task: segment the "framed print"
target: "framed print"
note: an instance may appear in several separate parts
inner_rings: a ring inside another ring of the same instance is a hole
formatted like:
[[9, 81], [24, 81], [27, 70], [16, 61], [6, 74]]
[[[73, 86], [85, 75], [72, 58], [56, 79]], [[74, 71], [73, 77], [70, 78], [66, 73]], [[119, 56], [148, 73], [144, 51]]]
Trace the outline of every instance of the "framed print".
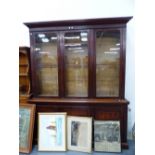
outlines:
[[77, 151], [86, 152], [90, 153], [92, 150], [92, 118], [90, 117], [80, 117], [72, 116], [68, 116], [67, 119], [67, 130], [68, 136], [67, 140], [68, 144], [68, 149], [71, 150]]
[[38, 150], [41, 151], [66, 151], [66, 113], [38, 113]]
[[118, 121], [94, 121], [94, 150], [96, 151], [113, 152], [121, 152], [121, 146], [120, 129], [120, 122]]
[[24, 153], [30, 153], [32, 149], [33, 132], [34, 127], [35, 111], [35, 105], [29, 104], [20, 104], [19, 109], [19, 152]]

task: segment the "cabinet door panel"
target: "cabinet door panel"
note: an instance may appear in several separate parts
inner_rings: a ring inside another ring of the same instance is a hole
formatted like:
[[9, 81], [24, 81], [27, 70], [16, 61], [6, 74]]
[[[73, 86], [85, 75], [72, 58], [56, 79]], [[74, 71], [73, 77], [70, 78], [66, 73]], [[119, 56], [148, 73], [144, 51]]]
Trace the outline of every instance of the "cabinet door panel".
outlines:
[[64, 34], [64, 53], [65, 71], [65, 96], [68, 97], [87, 97], [88, 95], [88, 33], [86, 32], [69, 32]]
[[57, 96], [59, 95], [58, 90], [59, 92], [58, 85], [58, 55], [57, 50], [58, 52], [57, 38], [57, 34], [55, 33], [45, 32], [47, 33], [37, 33], [35, 36], [35, 54], [36, 72], [36, 76], [37, 80], [34, 82], [36, 82], [37, 90], [38, 95], [45, 96]]
[[99, 97], [118, 97], [119, 95], [119, 78], [120, 54], [120, 31], [108, 31], [102, 30], [96, 32], [96, 96]]

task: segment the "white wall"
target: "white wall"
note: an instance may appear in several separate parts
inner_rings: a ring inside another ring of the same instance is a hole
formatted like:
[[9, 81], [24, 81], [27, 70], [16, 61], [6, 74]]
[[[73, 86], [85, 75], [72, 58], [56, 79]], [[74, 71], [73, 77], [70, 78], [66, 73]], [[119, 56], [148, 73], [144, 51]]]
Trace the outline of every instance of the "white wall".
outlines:
[[29, 45], [28, 29], [22, 24], [23, 22], [40, 21], [62, 20], [67, 19], [81, 19], [92, 18], [113, 17], [129, 16], [133, 15], [133, 0], [46, 0], [42, 1], [36, 0], [24, 0], [26, 1], [21, 1], [21, 6], [19, 11], [20, 13], [19, 17], [20, 31], [19, 30], [20, 36], [19, 45]]
[[[26, 0], [24, 1], [20, 1], [18, 5], [20, 5], [21, 6], [19, 12], [20, 12], [19, 19], [19, 46], [29, 46], [29, 37], [28, 28], [21, 23], [27, 22], [36, 21], [45, 21], [75, 19], [81, 19], [111, 17], [133, 16], [134, 4], [134, 0], [73, 0], [46, 0], [42, 1], [36, 0]], [[135, 106], [134, 75], [135, 77], [134, 68], [134, 20], [132, 20], [128, 23], [127, 28], [127, 48], [126, 71], [126, 85], [125, 94], [126, 98], [130, 101], [128, 117], [128, 129], [129, 133], [128, 137], [131, 138], [131, 130], [134, 123], [135, 117]]]
[[128, 107], [128, 138], [131, 139], [132, 137], [132, 130], [135, 120], [135, 56], [134, 43], [135, 39], [134, 34], [134, 19], [133, 19], [129, 21], [127, 25], [127, 38], [126, 43], [127, 41], [126, 58], [126, 73], [125, 90], [125, 96], [127, 100], [129, 100], [130, 103]]

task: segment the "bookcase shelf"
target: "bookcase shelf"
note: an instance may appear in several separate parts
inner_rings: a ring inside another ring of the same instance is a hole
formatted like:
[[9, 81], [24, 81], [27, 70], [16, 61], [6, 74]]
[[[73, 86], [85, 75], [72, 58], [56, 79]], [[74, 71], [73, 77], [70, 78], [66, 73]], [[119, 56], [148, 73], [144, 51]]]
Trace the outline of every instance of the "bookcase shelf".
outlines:
[[26, 47], [19, 47], [19, 99], [20, 103], [22, 103], [26, 102], [29, 96], [30, 90], [30, 79], [29, 75], [30, 71], [29, 73], [30, 68], [29, 59], [30, 55], [29, 51], [30, 53], [30, 48]]

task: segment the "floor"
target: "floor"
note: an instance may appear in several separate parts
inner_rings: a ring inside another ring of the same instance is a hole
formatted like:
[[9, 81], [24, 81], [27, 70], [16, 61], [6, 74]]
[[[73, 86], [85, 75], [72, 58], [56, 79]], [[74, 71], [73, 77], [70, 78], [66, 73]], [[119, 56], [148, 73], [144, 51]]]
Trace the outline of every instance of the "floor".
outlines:
[[[90, 153], [85, 153], [72, 151], [62, 152], [38, 152], [37, 147], [38, 146], [35, 146], [32, 151], [29, 155], [90, 155]], [[129, 147], [130, 148], [126, 150], [122, 150], [122, 152], [120, 153], [113, 153], [97, 152], [92, 152], [91, 155], [135, 155], [135, 142], [133, 141], [128, 141]], [[25, 155], [27, 154], [21, 153], [18, 155]]]

